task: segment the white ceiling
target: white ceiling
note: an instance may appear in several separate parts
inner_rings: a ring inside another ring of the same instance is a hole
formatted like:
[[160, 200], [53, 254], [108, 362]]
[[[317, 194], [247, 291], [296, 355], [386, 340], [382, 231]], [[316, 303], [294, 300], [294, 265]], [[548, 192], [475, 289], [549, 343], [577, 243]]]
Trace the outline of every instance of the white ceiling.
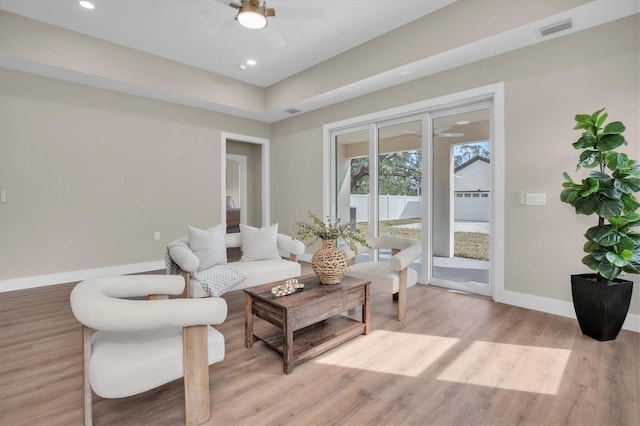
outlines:
[[[456, 0], [267, 0], [267, 6], [276, 10], [276, 17], [269, 18], [267, 27], [258, 31], [243, 28], [234, 18], [238, 10], [229, 6], [230, 0], [93, 0], [95, 10], [82, 9], [77, 0], [0, 0], [0, 8], [7, 11], [200, 68], [262, 87], [267, 87], [303, 70], [451, 3]], [[244, 70], [237, 67], [251, 57], [259, 63]]]

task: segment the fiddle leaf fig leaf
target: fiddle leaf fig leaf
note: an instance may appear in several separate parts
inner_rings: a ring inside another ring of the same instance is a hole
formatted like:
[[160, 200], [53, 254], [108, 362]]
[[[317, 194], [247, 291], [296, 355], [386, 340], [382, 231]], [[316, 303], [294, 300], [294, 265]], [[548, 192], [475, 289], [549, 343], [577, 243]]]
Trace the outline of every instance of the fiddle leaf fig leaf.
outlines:
[[588, 255], [584, 257], [583, 256], [582, 263], [584, 264], [594, 271], [597, 271], [600, 261], [596, 260], [592, 255]]
[[636, 221], [640, 220], [640, 215], [636, 214], [631, 215], [619, 216], [608, 217], [607, 219], [611, 225], [616, 228], [620, 228], [630, 223], [636, 222]]
[[598, 192], [600, 185], [599, 181], [596, 178], [588, 177], [585, 182], [587, 186], [587, 189], [582, 193], [582, 197], [584, 198], [589, 196], [594, 193]]
[[613, 178], [607, 174], [607, 173], [599, 171], [592, 171], [589, 176], [592, 178], [596, 179], [600, 182], [604, 183], [609, 181]]
[[626, 142], [623, 136], [618, 134], [608, 134], [603, 136], [600, 140], [598, 144], [598, 148], [603, 151], [610, 151], [617, 148], [626, 143]]
[[[602, 127], [602, 126], [608, 117], [608, 113], [606, 112], [604, 112], [596, 121], [596, 125], [598, 128]], [[600, 112], [604, 110], [600, 110], [599, 112]]]
[[566, 180], [572, 184], [574, 184], [574, 182], [570, 176], [569, 176], [567, 172], [563, 172], [563, 176]]
[[640, 178], [630, 177], [624, 178], [615, 180], [615, 184], [616, 188], [622, 192], [627, 193], [631, 193], [640, 191]]
[[598, 208], [599, 202], [597, 196], [592, 196], [585, 198], [581, 197], [577, 198], [574, 205], [577, 214], [590, 215], [595, 213]]
[[573, 206], [575, 205], [575, 203], [580, 197], [579, 192], [572, 188], [565, 188], [561, 193], [561, 201], [569, 204]]
[[622, 204], [623, 202], [623, 208], [624, 212], [635, 212], [639, 207], [640, 209], [640, 203], [633, 195], [629, 194], [622, 194], [621, 199]]
[[611, 263], [607, 259], [600, 262], [596, 270], [604, 277], [610, 280], [612, 280], [618, 276], [622, 271], [620, 267]]
[[624, 272], [636, 274], [640, 274], [640, 260], [638, 261], [630, 261], [622, 268]]
[[[618, 121], [614, 122], [612, 122], [607, 124], [604, 129], [603, 132], [604, 135], [613, 134], [620, 134], [624, 132], [625, 131], [625, 127], [623, 123]], [[604, 121], [603, 119], [603, 121], [598, 123], [598, 127], [600, 127]], [[603, 115], [605, 118], [606, 119], [606, 115]]]
[[607, 261], [608, 261], [612, 264], [618, 267], [621, 267], [626, 266], [627, 262], [628, 263], [624, 256], [618, 255], [617, 253], [611, 252], [607, 252], [606, 257]]
[[596, 226], [596, 227], [589, 228], [585, 234], [586, 238], [595, 242], [602, 246], [608, 247], [618, 243], [620, 239], [619, 235], [616, 234], [615, 229], [611, 226], [606, 226], [600, 227]]
[[579, 129], [578, 125], [581, 124], [587, 124], [591, 125], [592, 124], [592, 120], [591, 115], [587, 114], [579, 114], [575, 115], [575, 121], [577, 122], [575, 130]]
[[604, 217], [615, 216], [622, 213], [624, 209], [624, 205], [620, 199], [604, 197], [597, 202], [595, 211], [599, 216]]
[[599, 164], [600, 155], [599, 151], [585, 150], [580, 154], [579, 160], [578, 167], [592, 168], [598, 166]]
[[593, 241], [588, 241], [584, 244], [583, 249], [583, 251], [587, 253], [591, 253], [601, 248], [601, 246], [597, 243]]

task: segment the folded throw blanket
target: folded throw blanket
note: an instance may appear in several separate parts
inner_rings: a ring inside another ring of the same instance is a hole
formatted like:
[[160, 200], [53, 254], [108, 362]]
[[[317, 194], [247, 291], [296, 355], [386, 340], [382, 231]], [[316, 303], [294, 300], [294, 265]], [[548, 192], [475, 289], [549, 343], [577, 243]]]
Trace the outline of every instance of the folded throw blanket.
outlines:
[[[235, 286], [246, 278], [245, 274], [238, 269], [225, 264], [211, 267], [205, 270], [192, 272], [191, 277], [199, 281], [207, 293], [214, 297], [218, 297]], [[165, 254], [165, 262], [167, 274], [178, 275], [182, 272], [179, 266], [174, 262], [169, 253], [170, 247], [179, 246], [190, 248], [187, 237], [182, 237], [168, 244]]]

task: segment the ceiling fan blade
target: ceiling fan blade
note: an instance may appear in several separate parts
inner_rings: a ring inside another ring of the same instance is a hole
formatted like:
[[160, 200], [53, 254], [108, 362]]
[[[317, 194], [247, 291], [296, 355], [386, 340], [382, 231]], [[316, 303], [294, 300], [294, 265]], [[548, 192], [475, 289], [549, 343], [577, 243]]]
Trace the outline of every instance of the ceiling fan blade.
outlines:
[[189, 4], [198, 4], [196, 3], [204, 4], [209, 3], [207, 4], [215, 3], [226, 6], [230, 6], [230, 1], [232, 0], [171, 0], [178, 3]]
[[313, 7], [305, 7], [283, 6], [278, 6], [277, 9], [277, 14], [278, 18], [289, 19], [323, 19], [325, 16], [325, 11], [323, 8]]
[[445, 132], [453, 127], [451, 126], [443, 126], [445, 127], [440, 127], [434, 130], [434, 134], [437, 135], [438, 135], [441, 133]]
[[451, 132], [451, 133], [444, 132], [442, 133], [434, 134], [435, 137], [449, 137], [447, 138], [454, 137], [460, 137], [464, 136], [464, 133]]
[[233, 28], [237, 23], [234, 19], [230, 19], [221, 24], [213, 26], [211, 28], [207, 30], [207, 37], [212, 38], [214, 37], [216, 32], [223, 31], [227, 31]]
[[287, 44], [281, 34], [277, 29], [277, 28], [270, 23], [263, 29], [265, 35], [267, 39], [271, 44], [275, 48], [284, 48]]

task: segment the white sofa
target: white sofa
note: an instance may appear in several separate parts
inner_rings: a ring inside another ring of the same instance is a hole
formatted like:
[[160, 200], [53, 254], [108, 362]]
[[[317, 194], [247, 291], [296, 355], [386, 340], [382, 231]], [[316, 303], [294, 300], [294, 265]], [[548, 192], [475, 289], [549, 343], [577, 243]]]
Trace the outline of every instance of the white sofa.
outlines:
[[[277, 243], [279, 252], [290, 254], [288, 259], [282, 258], [278, 259], [247, 261], [236, 261], [230, 262], [227, 264], [245, 273], [246, 278], [228, 291], [232, 291], [301, 276], [301, 268], [297, 260], [297, 256], [305, 252], [305, 245], [300, 241], [283, 234], [277, 234]], [[171, 258], [180, 268], [187, 283], [183, 297], [208, 297], [209, 295], [204, 289], [199, 281], [191, 277], [191, 274], [199, 268], [199, 258], [186, 246], [174, 246], [169, 249], [169, 254]], [[233, 233], [225, 235], [225, 245], [227, 249], [242, 249], [242, 233]]]

